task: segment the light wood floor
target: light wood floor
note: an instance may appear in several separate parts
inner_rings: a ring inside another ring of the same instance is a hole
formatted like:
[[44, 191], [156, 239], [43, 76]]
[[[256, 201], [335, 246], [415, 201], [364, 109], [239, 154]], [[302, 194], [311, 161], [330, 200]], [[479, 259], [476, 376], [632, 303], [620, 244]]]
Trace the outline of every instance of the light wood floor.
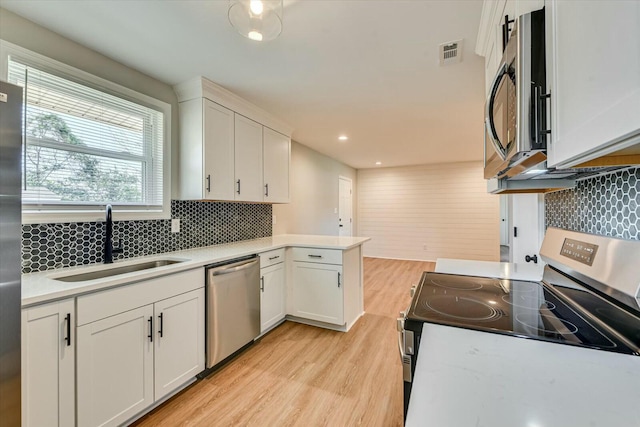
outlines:
[[189, 388], [137, 422], [136, 426], [357, 426], [402, 426], [403, 416], [401, 367], [397, 347], [396, 320], [399, 311], [406, 309], [410, 301], [409, 291], [412, 283], [417, 283], [423, 271], [433, 271], [434, 263], [364, 258], [365, 314], [347, 334], [290, 322], [282, 324], [221, 370]]

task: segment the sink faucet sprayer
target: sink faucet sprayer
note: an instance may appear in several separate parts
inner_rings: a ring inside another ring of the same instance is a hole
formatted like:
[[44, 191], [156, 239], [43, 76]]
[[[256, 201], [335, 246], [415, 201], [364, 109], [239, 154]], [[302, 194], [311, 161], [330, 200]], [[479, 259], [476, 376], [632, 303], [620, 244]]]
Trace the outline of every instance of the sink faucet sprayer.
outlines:
[[112, 207], [109, 203], [106, 207], [106, 218], [105, 231], [104, 254], [104, 263], [106, 264], [113, 263], [113, 253], [123, 253], [124, 249], [122, 243], [122, 239], [119, 239], [118, 247], [113, 248], [113, 228], [112, 211]]

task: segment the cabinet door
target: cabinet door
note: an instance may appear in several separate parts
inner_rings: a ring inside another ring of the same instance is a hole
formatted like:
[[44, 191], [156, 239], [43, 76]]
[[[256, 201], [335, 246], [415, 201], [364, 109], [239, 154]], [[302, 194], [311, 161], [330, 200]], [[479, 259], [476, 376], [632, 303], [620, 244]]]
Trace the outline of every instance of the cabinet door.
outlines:
[[263, 159], [262, 158], [262, 149], [263, 125], [235, 113], [235, 200], [259, 202], [263, 201], [262, 172]]
[[271, 327], [276, 324], [285, 317], [285, 274], [284, 263], [280, 263], [266, 268], [261, 269], [261, 296], [260, 305], [261, 333], [263, 333]]
[[547, 81], [551, 96], [551, 147], [549, 151], [549, 166], [572, 166], [614, 150], [621, 149], [637, 141], [640, 133], [640, 36], [640, 1], [596, 1], [580, 2], [547, 0], [546, 12], [547, 48]]
[[264, 175], [264, 184], [265, 188], [264, 197], [264, 202], [283, 203], [289, 203], [289, 178], [291, 141], [288, 137], [265, 127], [263, 131]]
[[342, 266], [299, 262], [293, 262], [293, 314], [300, 317], [340, 325], [344, 324]]
[[54, 426], [75, 426], [75, 340], [73, 323], [75, 319], [74, 300], [63, 301], [22, 310], [22, 425], [35, 427]]
[[203, 194], [205, 199], [226, 200], [234, 200], [234, 112], [223, 107], [205, 98], [203, 103], [204, 115], [204, 172], [203, 181], [204, 189]]
[[156, 323], [154, 343], [155, 343], [155, 400], [159, 400], [191, 379], [204, 369], [204, 324], [204, 288], [202, 288], [155, 303], [154, 312]]
[[121, 424], [154, 403], [153, 391], [153, 340], [156, 336], [153, 332], [153, 304], [139, 308], [82, 326], [77, 329], [77, 387], [78, 423], [79, 427], [90, 426], [108, 426]]

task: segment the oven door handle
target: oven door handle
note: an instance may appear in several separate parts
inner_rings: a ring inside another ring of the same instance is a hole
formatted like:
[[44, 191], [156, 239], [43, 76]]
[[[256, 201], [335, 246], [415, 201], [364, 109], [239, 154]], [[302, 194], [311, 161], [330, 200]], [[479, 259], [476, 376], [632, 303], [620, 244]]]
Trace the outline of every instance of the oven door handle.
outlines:
[[485, 111], [485, 125], [489, 139], [494, 147], [495, 150], [502, 159], [502, 160], [506, 160], [506, 153], [500, 143], [495, 127], [493, 112], [495, 97], [499, 84], [503, 76], [507, 73], [508, 69], [507, 63], [502, 62], [498, 71], [491, 84], [489, 95], [486, 102]]
[[[404, 317], [402, 317], [397, 319], [398, 338], [398, 345], [403, 371], [403, 378], [404, 382], [412, 383], [412, 360], [411, 355], [414, 355], [413, 342], [413, 332], [404, 330]], [[408, 340], [411, 341], [408, 347], [406, 341]]]

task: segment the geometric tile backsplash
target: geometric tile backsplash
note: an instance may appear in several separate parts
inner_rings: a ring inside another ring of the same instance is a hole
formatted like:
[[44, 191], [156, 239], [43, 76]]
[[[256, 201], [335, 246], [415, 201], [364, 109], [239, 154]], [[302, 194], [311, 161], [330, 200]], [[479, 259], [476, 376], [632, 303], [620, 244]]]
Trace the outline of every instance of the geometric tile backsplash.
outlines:
[[[181, 218], [181, 232], [171, 234], [171, 223], [169, 219], [157, 220], [114, 221], [113, 235], [115, 247], [121, 238], [125, 253], [114, 255], [114, 260], [161, 253], [272, 236], [272, 208], [270, 204], [188, 201], [173, 200], [171, 204], [171, 218]], [[103, 262], [104, 222], [81, 222], [77, 223], [28, 224], [22, 225], [22, 272], [27, 273], [77, 265], [99, 263]]]
[[578, 182], [576, 188], [545, 194], [545, 210], [546, 226], [553, 226], [571, 230], [615, 237], [631, 240], [640, 240], [640, 168], [633, 168], [606, 175], [600, 176]]

